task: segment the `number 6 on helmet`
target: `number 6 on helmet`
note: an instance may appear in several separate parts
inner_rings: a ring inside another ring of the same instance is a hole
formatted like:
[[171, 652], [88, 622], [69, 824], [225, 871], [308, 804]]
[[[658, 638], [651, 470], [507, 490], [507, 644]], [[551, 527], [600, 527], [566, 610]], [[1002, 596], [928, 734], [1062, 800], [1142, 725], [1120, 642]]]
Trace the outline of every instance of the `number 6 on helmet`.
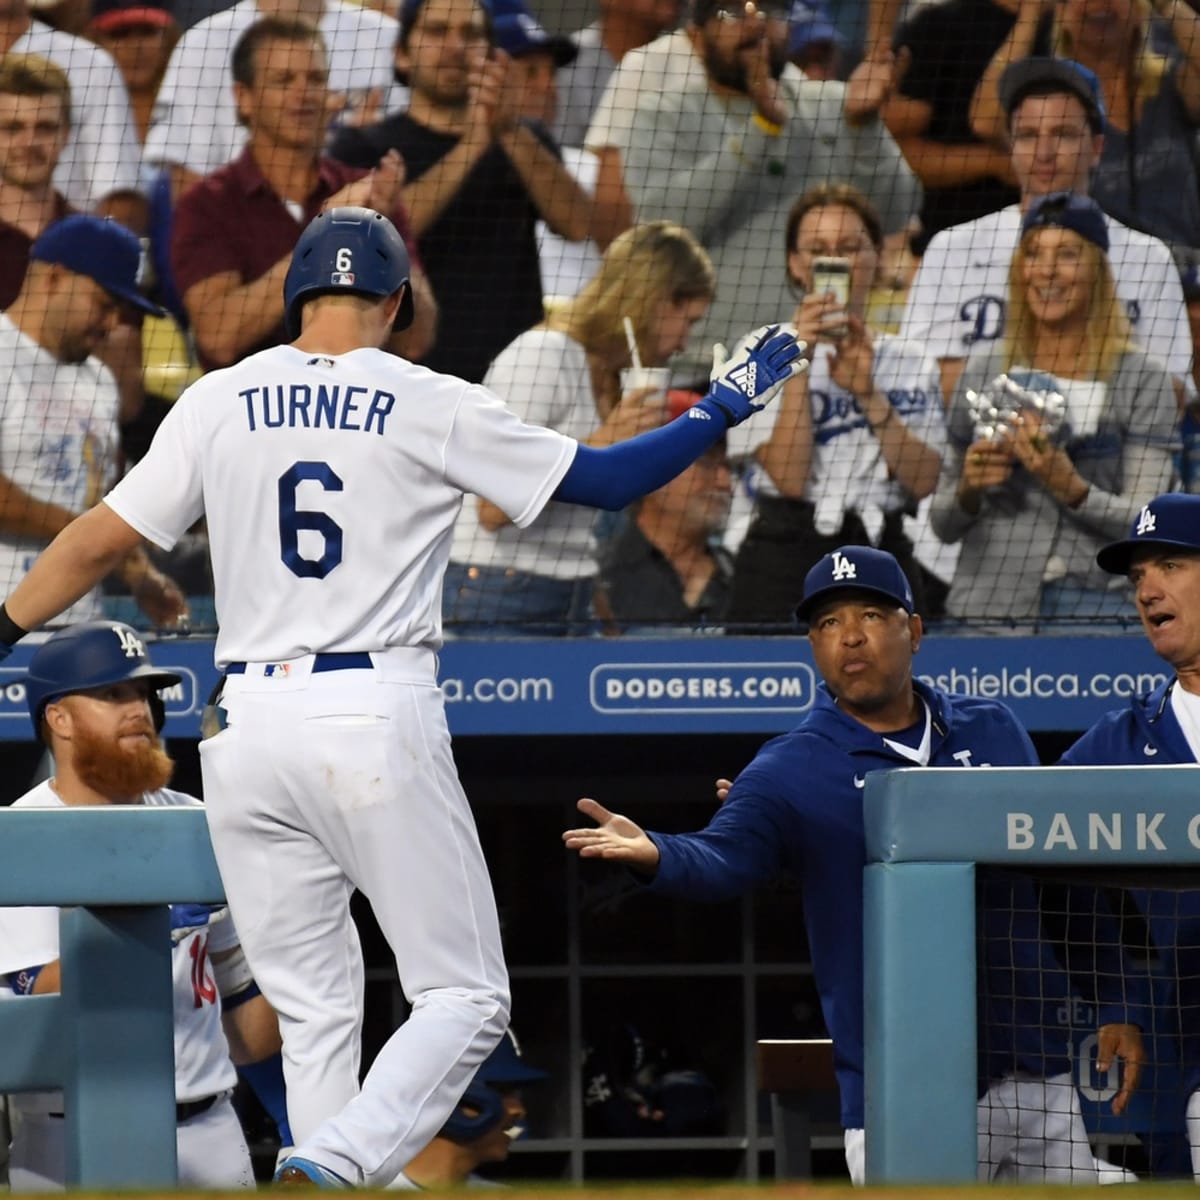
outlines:
[[300, 333], [302, 305], [316, 296], [341, 292], [379, 298], [390, 296], [403, 286], [406, 290], [392, 328], [398, 331], [409, 327], [415, 316], [408, 251], [398, 231], [387, 217], [366, 207], [344, 206], [322, 212], [310, 223], [297, 243], [284, 284], [285, 316], [288, 337], [294, 340]]

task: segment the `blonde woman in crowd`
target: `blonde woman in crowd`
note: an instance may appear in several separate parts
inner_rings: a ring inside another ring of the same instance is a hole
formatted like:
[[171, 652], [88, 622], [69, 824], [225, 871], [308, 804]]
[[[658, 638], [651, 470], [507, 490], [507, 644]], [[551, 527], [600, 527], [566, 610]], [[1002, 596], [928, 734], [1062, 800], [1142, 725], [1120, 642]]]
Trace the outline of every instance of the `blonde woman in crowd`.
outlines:
[[[596, 275], [579, 294], [507, 346], [493, 362], [483, 382], [526, 420], [555, 429], [596, 448], [610, 445], [662, 424], [666, 402], [666, 382], [621, 390], [621, 372], [633, 362], [627, 321], [643, 367], [662, 367], [688, 344], [691, 328], [703, 317], [715, 293], [715, 276], [708, 255], [688, 231], [672, 222], [660, 221], [631, 228], [610, 243]], [[444, 589], [444, 617], [448, 633], [479, 632], [556, 635], [588, 628], [596, 566], [592, 510], [553, 502], [530, 528], [519, 530], [491, 503], [468, 497], [458, 520]]]
[[[1126, 531], [1142, 505], [1171, 486], [1176, 416], [1175, 392], [1165, 367], [1131, 343], [1129, 322], [1116, 294], [1108, 258], [1108, 236], [1103, 214], [1093, 199], [1062, 191], [1038, 199], [1027, 211], [1010, 272], [1008, 321], [1003, 343], [982, 346], [969, 357], [948, 415], [950, 444], [931, 511], [932, 529], [944, 541], [963, 545], [947, 604], [949, 614], [961, 618], [1001, 618], [1013, 622], [1126, 615], [1128, 602], [1120, 580], [1115, 591], [1094, 561], [1098, 548]], [[996, 420], [992, 408], [1009, 413]]]

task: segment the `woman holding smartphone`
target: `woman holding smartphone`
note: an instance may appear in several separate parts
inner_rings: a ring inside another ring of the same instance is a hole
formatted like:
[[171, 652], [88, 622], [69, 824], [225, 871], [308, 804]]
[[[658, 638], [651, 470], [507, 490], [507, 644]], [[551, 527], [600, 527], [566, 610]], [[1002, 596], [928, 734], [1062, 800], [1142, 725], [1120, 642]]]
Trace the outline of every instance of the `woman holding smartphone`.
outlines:
[[868, 328], [865, 319], [867, 301], [879, 267], [882, 244], [881, 220], [866, 197], [849, 185], [823, 185], [804, 194], [791, 209], [786, 228], [786, 270], [801, 296], [792, 321], [811, 354], [811, 370], [788, 383], [779, 402], [747, 425], [730, 430], [729, 455], [741, 464], [754, 507], [750, 526], [736, 556], [728, 624], [753, 622], [789, 625], [808, 570], [824, 555], [844, 544], [871, 544], [895, 554], [913, 584], [920, 582], [901, 523], [902, 515], [936, 487], [945, 435], [937, 364], [920, 345]]

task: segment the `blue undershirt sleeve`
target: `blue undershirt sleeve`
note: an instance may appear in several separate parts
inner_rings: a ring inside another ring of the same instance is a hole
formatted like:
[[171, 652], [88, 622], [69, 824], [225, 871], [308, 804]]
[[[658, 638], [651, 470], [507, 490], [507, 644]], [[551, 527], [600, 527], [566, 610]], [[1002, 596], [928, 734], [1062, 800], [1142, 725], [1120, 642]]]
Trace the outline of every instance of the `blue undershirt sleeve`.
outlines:
[[573, 462], [551, 498], [558, 501], [617, 511], [672, 480], [725, 435], [728, 425], [726, 415], [709, 397], [705, 397], [682, 415], [665, 425], [609, 447], [597, 448], [580, 444]]

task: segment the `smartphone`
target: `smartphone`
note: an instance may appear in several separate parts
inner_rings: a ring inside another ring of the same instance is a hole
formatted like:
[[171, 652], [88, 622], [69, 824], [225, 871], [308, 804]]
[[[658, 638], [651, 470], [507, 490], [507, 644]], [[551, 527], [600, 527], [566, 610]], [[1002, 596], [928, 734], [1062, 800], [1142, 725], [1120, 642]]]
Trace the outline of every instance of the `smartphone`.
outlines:
[[849, 302], [851, 265], [848, 258], [818, 257], [813, 260], [812, 281], [812, 293], [818, 295], [832, 293], [844, 308]]
[[[818, 257], [813, 260], [811, 293], [818, 296], [832, 294], [843, 309], [848, 307], [850, 295], [850, 277], [851, 265], [849, 259], [832, 257]], [[829, 328], [826, 332], [832, 337], [837, 338], [844, 335], [847, 327], [843, 325], [837, 328]]]

